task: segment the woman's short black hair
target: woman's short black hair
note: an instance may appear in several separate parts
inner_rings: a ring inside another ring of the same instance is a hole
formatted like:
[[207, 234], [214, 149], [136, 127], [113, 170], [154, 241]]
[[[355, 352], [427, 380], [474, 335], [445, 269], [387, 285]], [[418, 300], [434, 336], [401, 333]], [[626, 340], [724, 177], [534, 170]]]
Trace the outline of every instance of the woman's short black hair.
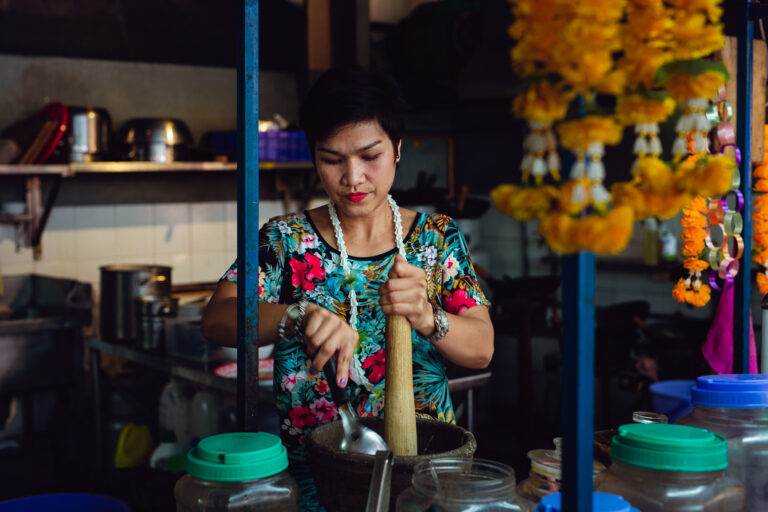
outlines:
[[406, 105], [400, 88], [393, 78], [384, 73], [368, 70], [357, 66], [353, 67], [331, 69], [323, 74], [308, 92], [300, 108], [299, 123], [306, 135], [308, 144], [314, 160], [315, 142], [324, 140], [333, 135], [336, 130], [351, 123], [373, 120], [377, 120], [392, 142], [397, 156], [397, 146], [403, 135]]

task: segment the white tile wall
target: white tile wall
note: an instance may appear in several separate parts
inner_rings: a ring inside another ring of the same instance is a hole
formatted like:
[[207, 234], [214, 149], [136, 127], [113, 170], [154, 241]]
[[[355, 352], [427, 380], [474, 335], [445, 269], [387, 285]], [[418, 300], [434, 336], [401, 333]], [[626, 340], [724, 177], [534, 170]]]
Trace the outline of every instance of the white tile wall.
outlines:
[[[227, 202], [150, 204], [107, 206], [54, 207], [42, 239], [42, 259], [34, 262], [32, 249], [22, 247], [17, 254], [15, 247], [15, 233], [12, 226], [0, 225], [0, 272], [9, 275], [33, 273], [76, 279], [92, 283], [97, 296], [100, 276], [99, 266], [113, 264], [150, 264], [172, 266], [172, 281], [177, 284], [217, 281], [235, 259], [237, 250], [236, 231], [236, 201]], [[264, 222], [270, 217], [283, 214], [282, 201], [262, 201], [260, 205], [260, 222]], [[5, 212], [22, 212], [24, 207], [20, 202], [3, 205]]]
[[120, 259], [119, 263], [137, 263], [136, 258], [140, 259], [145, 258], [145, 254], [154, 252], [152, 234], [153, 219], [152, 214], [152, 204], [139, 204], [137, 205], [119, 205], [115, 207], [115, 219], [117, 254]]
[[152, 244], [154, 254], [159, 255], [187, 253], [191, 250], [191, 224], [190, 209], [188, 203], [179, 203], [175, 204], [161, 204], [152, 206], [153, 215]]
[[112, 259], [117, 255], [117, 233], [115, 229], [115, 206], [83, 206], [75, 209], [75, 232], [76, 254], [78, 261], [95, 258]]

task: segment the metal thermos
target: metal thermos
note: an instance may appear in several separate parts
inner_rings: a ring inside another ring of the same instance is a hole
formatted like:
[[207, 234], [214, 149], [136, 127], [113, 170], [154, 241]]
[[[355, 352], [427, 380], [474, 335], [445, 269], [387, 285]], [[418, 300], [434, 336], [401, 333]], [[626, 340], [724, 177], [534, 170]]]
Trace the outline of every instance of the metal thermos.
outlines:
[[[171, 297], [171, 267], [152, 265], [110, 265], [100, 267], [101, 276], [100, 323], [100, 333], [102, 340], [129, 343], [139, 340], [139, 332], [140, 314], [159, 312], [167, 309], [171, 314], [176, 308], [167, 304]], [[146, 305], [135, 299], [144, 299]], [[148, 332], [145, 328], [140, 332]]]

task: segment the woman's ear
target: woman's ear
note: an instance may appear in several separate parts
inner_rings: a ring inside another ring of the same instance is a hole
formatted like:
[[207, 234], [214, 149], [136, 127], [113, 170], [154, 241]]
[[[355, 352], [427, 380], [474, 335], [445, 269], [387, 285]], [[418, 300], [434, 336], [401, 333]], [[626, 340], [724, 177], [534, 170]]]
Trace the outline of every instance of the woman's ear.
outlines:
[[401, 154], [401, 150], [402, 140], [400, 140], [397, 145], [395, 159], [396, 162], [399, 162]]

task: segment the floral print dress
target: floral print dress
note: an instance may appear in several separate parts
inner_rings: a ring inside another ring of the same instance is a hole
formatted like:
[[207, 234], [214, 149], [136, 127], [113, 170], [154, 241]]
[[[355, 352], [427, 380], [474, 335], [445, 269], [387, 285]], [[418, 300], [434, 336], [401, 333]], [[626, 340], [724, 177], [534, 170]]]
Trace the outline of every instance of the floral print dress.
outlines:
[[[306, 213], [274, 217], [261, 228], [259, 242], [259, 300], [273, 303], [290, 304], [303, 299], [324, 307], [348, 319], [350, 286], [355, 289], [358, 299], [358, 329], [360, 337], [351, 364], [350, 381], [347, 387], [352, 405], [360, 416], [383, 416], [385, 385], [385, 318], [378, 304], [378, 289], [385, 281], [397, 253], [396, 248], [382, 255], [362, 258], [349, 256], [351, 276], [345, 276], [340, 264], [339, 253], [323, 239]], [[309, 372], [311, 361], [300, 339], [277, 342], [274, 352], [274, 386], [275, 402], [280, 419], [282, 439], [289, 451], [290, 471], [302, 487], [302, 510], [321, 510], [304, 451], [304, 440], [313, 428], [336, 419], [337, 413], [323, 372], [313, 375]], [[428, 296], [433, 305], [454, 314], [477, 305], [490, 305], [478, 284], [465, 241], [453, 219], [441, 214], [418, 213], [413, 225], [404, 242], [408, 263], [424, 268], [428, 283]], [[455, 422], [442, 355], [434, 346], [413, 331], [412, 335], [415, 406], [418, 415], [427, 415], [441, 421]], [[237, 282], [237, 265], [236, 261], [221, 279]]]

